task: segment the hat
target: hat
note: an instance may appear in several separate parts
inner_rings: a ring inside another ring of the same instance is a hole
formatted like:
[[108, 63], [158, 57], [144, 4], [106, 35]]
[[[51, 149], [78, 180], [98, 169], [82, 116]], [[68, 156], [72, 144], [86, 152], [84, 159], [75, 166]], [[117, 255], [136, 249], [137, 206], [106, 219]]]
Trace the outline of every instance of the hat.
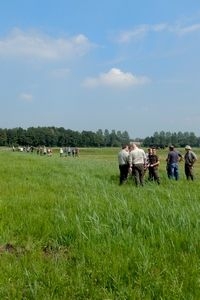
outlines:
[[185, 148], [185, 150], [191, 150], [191, 147], [188, 145], [186, 145]]

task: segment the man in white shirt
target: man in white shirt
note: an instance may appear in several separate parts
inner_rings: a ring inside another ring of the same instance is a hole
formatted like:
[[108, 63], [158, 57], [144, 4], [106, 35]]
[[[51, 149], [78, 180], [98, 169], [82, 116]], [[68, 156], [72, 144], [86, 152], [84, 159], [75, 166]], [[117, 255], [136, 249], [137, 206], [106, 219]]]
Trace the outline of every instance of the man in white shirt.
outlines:
[[128, 176], [129, 166], [129, 152], [128, 145], [124, 145], [121, 150], [118, 154], [118, 159], [120, 174], [120, 180], [119, 184], [121, 185], [126, 182]]
[[140, 186], [139, 185], [143, 186], [144, 184], [144, 177], [146, 162], [146, 157], [145, 153], [143, 149], [138, 148], [136, 144], [132, 144], [131, 146], [131, 150], [129, 156], [129, 164], [131, 168], [132, 166], [132, 174], [134, 178], [136, 186]]

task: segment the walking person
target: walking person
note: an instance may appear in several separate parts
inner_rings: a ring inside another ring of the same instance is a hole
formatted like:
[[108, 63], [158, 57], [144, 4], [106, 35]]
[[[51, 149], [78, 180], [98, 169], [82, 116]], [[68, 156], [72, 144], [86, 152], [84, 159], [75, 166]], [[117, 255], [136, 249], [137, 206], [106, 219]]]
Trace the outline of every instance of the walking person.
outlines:
[[150, 153], [149, 152], [148, 161], [149, 178], [150, 181], [156, 181], [159, 185], [160, 183], [160, 181], [158, 167], [160, 163], [158, 156], [156, 152], [156, 149], [154, 148], [153, 147]]
[[192, 151], [191, 152], [191, 147], [189, 145], [185, 146], [185, 148], [186, 152], [184, 156], [185, 166], [185, 173], [187, 180], [191, 179], [192, 181], [194, 180], [193, 167], [194, 164], [197, 159], [197, 158], [196, 154]]
[[119, 184], [121, 185], [127, 181], [129, 169], [129, 150], [128, 145], [123, 145], [122, 148], [118, 154], [118, 159], [120, 175], [119, 178]]
[[171, 179], [175, 179], [177, 181], [179, 178], [179, 168], [178, 164], [183, 158], [183, 157], [180, 152], [176, 151], [173, 145], [169, 146], [169, 152], [166, 160], [167, 162], [167, 168], [168, 178]]
[[132, 144], [131, 147], [132, 150], [131, 151], [129, 155], [129, 166], [132, 167], [132, 174], [135, 181], [136, 186], [140, 186], [139, 185], [143, 186], [144, 184], [144, 177], [146, 162], [146, 156], [144, 150], [140, 148], [138, 148], [136, 144]]

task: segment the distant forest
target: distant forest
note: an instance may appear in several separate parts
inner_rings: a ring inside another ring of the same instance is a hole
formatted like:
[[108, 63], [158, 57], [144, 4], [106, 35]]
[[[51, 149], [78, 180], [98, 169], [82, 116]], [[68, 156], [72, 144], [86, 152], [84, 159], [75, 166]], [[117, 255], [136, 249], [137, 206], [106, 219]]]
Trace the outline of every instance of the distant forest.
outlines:
[[36, 147], [40, 146], [55, 147], [64, 147], [68, 146], [75, 147], [118, 147], [124, 144], [129, 143], [130, 139], [127, 131], [122, 132], [113, 130], [110, 133], [108, 129], [103, 131], [100, 129], [96, 132], [89, 131], [85, 131], [80, 132], [69, 129], [65, 129], [62, 127], [58, 128], [54, 127], [36, 127], [38, 128], [31, 127], [26, 129], [20, 128], [6, 129], [0, 129], [0, 146], [31, 146]]
[[143, 146], [147, 147], [150, 146], [155, 146], [160, 148], [164, 148], [170, 145], [174, 145], [176, 147], [184, 147], [188, 144], [193, 147], [199, 147], [200, 145], [200, 137], [194, 136], [196, 135], [192, 132], [186, 132], [182, 133], [182, 132], [175, 133], [160, 131], [162, 132], [155, 132], [153, 136], [147, 137], [142, 141]]
[[200, 147], [200, 137], [195, 136], [194, 132], [181, 132], [175, 133], [160, 131], [162, 132], [155, 132], [153, 136], [149, 136], [143, 139], [139, 138], [134, 139], [129, 137], [128, 131], [122, 131], [124, 132], [114, 130], [110, 131], [106, 129], [104, 131], [100, 129], [95, 132], [82, 130], [82, 132], [74, 131], [70, 129], [51, 127], [36, 127], [38, 128], [31, 127], [26, 129], [20, 128], [6, 129], [0, 129], [0, 146], [31, 146], [36, 147], [40, 146], [55, 147], [63, 147], [67, 146], [76, 147], [121, 147], [122, 144], [126, 144], [132, 141], [140, 142], [144, 147], [155, 146], [160, 148], [164, 148], [172, 144], [176, 147], [183, 147], [187, 144], [193, 147]]

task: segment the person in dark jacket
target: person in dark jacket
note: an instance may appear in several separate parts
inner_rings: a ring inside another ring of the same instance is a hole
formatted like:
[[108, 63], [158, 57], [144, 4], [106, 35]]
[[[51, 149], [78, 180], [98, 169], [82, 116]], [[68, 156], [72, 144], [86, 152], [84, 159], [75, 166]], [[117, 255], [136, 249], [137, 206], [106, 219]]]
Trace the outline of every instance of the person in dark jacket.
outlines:
[[149, 180], [152, 181], [156, 181], [159, 185], [160, 183], [160, 181], [158, 167], [160, 163], [159, 160], [158, 156], [156, 152], [156, 149], [154, 148], [152, 148], [152, 150], [149, 155], [148, 158], [148, 164], [149, 176]]

